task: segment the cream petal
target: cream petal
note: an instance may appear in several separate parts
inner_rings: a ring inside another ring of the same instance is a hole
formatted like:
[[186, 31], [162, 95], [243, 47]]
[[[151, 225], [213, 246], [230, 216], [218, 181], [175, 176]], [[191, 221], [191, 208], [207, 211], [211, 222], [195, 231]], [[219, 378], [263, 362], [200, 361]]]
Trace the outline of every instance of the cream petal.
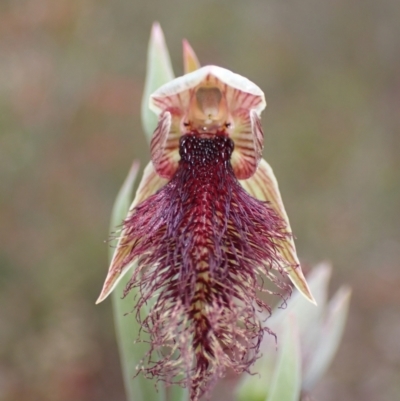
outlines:
[[[129, 269], [135, 261], [128, 264], [124, 262], [132, 250], [133, 245], [126, 240], [124, 228], [122, 229], [120, 237], [110, 265], [109, 270], [99, 297], [96, 303], [100, 303], [111, 293], [118, 283], [119, 281]], [[129, 210], [128, 216], [130, 215], [135, 207], [152, 195], [168, 183], [168, 180], [159, 176], [156, 171], [151, 161], [146, 167], [141, 181], [132, 204]]]
[[[262, 158], [255, 174], [249, 179], [240, 181], [241, 185], [253, 196], [258, 199], [264, 201], [269, 201], [276, 212], [283, 218], [286, 223], [288, 232], [291, 232], [291, 229], [288, 217], [283, 204], [279, 189], [278, 184], [272, 169], [268, 163]], [[291, 238], [279, 244], [282, 246], [282, 255], [289, 264], [283, 267], [287, 272], [289, 277], [298, 290], [311, 302], [317, 304], [310, 290], [303, 274], [297, 254], [294, 242]]]
[[259, 87], [245, 77], [218, 66], [205, 66], [175, 79], [160, 87], [152, 96], [151, 94], [149, 107], [158, 115], [170, 108], [174, 109], [176, 108], [184, 113], [189, 105], [191, 96], [196, 87], [203, 85], [208, 86], [216, 86], [224, 91], [229, 91], [230, 99], [229, 105], [237, 108], [238, 103], [243, 103], [241, 108], [255, 109], [259, 115], [266, 105], [263, 92]]
[[134, 208], [167, 184], [169, 180], [159, 176], [155, 170], [153, 163], [149, 162], [144, 170], [142, 179], [140, 183], [136, 192], [135, 197], [130, 208], [129, 216]]

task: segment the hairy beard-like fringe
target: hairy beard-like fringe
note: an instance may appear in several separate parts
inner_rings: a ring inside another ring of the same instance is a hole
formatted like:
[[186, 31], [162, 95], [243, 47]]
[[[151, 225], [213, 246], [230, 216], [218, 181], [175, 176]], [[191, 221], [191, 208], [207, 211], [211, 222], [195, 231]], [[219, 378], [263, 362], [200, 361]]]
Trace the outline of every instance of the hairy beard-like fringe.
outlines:
[[259, 346], [265, 331], [257, 315], [257, 310], [270, 310], [269, 306], [256, 296], [258, 291], [268, 291], [263, 288], [262, 276], [267, 277], [285, 293], [290, 288], [281, 277], [285, 274], [280, 267], [284, 262], [280, 256], [278, 243], [289, 236], [284, 222], [267, 203], [255, 199], [244, 190], [234, 175], [230, 162], [234, 144], [231, 139], [222, 134], [206, 137], [194, 134], [182, 136], [180, 143], [181, 158], [178, 169], [171, 181], [158, 192], [137, 206], [124, 223], [125, 233], [120, 245], [131, 247], [128, 257], [123, 261], [124, 266], [138, 257], [138, 265], [125, 291], [126, 296], [133, 287], [139, 288], [136, 310], [140, 322], [140, 309], [150, 301], [151, 308], [147, 316], [141, 321], [142, 327], [150, 336], [150, 349], [139, 368], [147, 376], [190, 387], [191, 400], [197, 400], [212, 387], [215, 381], [224, 375], [227, 368], [239, 373], [247, 371], [256, 358]]

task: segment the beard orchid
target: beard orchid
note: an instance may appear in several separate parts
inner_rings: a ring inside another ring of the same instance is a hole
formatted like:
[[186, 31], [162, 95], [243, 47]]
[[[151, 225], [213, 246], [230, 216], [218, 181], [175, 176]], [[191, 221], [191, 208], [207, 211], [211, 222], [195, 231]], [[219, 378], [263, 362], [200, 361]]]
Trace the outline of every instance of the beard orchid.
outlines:
[[[249, 80], [222, 67], [212, 66], [197, 68], [197, 61], [192, 57], [187, 64], [188, 73], [160, 87], [150, 96], [150, 108], [158, 117], [158, 124], [151, 139], [151, 160], [146, 168], [127, 217], [123, 223], [117, 246], [98, 303], [105, 299], [133, 264], [134, 270], [123, 295], [127, 296], [133, 288], [138, 289], [135, 309], [143, 330], [150, 335], [150, 349], [139, 369], [148, 376], [189, 387], [191, 400], [197, 400], [229, 369], [239, 373], [247, 371], [257, 358], [259, 345], [266, 330], [259, 318], [261, 309], [270, 311], [270, 306], [260, 298], [260, 292], [287, 295], [290, 290], [286, 277], [313, 303], [313, 299], [299, 264], [289, 222], [272, 169], [262, 157], [263, 137], [260, 116], [266, 105], [263, 91]], [[150, 305], [147, 315], [142, 317], [141, 310], [146, 305]], [[272, 286], [264, 286], [265, 281], [271, 282]]]

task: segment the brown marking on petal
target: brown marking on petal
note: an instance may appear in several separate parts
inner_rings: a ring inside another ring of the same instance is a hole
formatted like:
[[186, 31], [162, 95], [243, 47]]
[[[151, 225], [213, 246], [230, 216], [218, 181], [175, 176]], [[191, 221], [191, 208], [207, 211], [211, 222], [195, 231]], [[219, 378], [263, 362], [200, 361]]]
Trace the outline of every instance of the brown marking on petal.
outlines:
[[[204, 137], [203, 133], [193, 132], [180, 138], [180, 159], [178, 168], [171, 181], [158, 192], [137, 206], [124, 223], [124, 233], [120, 246], [124, 250], [124, 257], [116, 268], [120, 269], [138, 259], [138, 265], [125, 291], [126, 296], [133, 287], [139, 288], [139, 298], [136, 305], [137, 317], [140, 321], [140, 308], [154, 299], [149, 313], [141, 323], [150, 336], [150, 349], [139, 369], [147, 375], [170, 383], [176, 381], [190, 388], [191, 400], [198, 400], [229, 368], [238, 373], [248, 370], [255, 360], [264, 331], [256, 313], [257, 309], [270, 311], [270, 307], [257, 297], [258, 290], [274, 293], [263, 288], [262, 275], [267, 277], [286, 293], [290, 288], [279, 276], [285, 272], [277, 266], [288, 262], [283, 261], [279, 245], [288, 236], [285, 223], [266, 202], [262, 202], [250, 196], [237, 181], [230, 162], [234, 146], [233, 141], [223, 132]], [[158, 355], [158, 361], [154, 362], [153, 353]], [[278, 268], [274, 274], [272, 268]]]
[[262, 150], [263, 146], [264, 135], [261, 123], [261, 119], [259, 117], [257, 113], [253, 108], [250, 112], [251, 130], [253, 134], [255, 139], [254, 139], [257, 143], [257, 148]]
[[166, 97], [164, 98], [154, 98], [153, 101], [158, 107], [164, 110], [167, 110], [171, 105], [171, 99]]
[[158, 107], [164, 111], [159, 115], [159, 121], [165, 113], [170, 113], [172, 116], [171, 126], [170, 129], [175, 130], [179, 130], [180, 122], [182, 119], [184, 106], [187, 102], [186, 98], [187, 94], [184, 96], [180, 94], [177, 94], [171, 97], [160, 97], [156, 98], [156, 97], [152, 99], [153, 103]]
[[236, 176], [239, 179], [245, 179], [251, 177], [256, 171], [260, 160], [262, 156], [263, 142], [263, 133], [259, 116], [258, 116], [256, 111], [252, 109], [241, 108], [233, 112], [232, 115], [235, 127], [230, 135], [235, 144], [235, 150], [232, 156], [232, 166]]
[[171, 178], [177, 169], [178, 165], [179, 156], [178, 152], [180, 132], [172, 128], [172, 121], [175, 116], [171, 116], [171, 112], [167, 111], [160, 116], [159, 121], [151, 141], [151, 156], [155, 169], [160, 176], [164, 178]]

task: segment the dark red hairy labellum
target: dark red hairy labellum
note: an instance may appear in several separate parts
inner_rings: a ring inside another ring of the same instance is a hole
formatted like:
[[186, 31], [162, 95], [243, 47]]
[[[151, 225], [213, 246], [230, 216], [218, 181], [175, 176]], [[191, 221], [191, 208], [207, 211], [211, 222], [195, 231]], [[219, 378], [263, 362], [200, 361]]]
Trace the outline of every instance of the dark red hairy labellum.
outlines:
[[231, 369], [238, 373], [246, 371], [255, 360], [264, 331], [257, 315], [257, 309], [271, 309], [257, 297], [257, 291], [262, 290], [262, 276], [270, 278], [278, 287], [287, 290], [288, 286], [275, 275], [276, 271], [283, 273], [279, 266], [283, 264], [277, 243], [288, 236], [284, 222], [267, 203], [255, 199], [244, 190], [234, 175], [230, 161], [234, 145], [231, 139], [222, 134], [191, 133], [180, 138], [180, 165], [170, 182], [155, 194], [137, 206], [124, 223], [125, 233], [121, 245], [131, 247], [128, 257], [123, 261], [124, 265], [138, 258], [138, 265], [125, 291], [126, 296], [133, 287], [140, 287], [136, 308], [139, 321], [141, 308], [146, 304], [150, 305], [150, 311], [141, 323], [143, 329], [150, 334], [150, 350], [139, 369], [149, 376], [190, 387], [191, 399], [196, 400], [211, 388], [215, 381]]

